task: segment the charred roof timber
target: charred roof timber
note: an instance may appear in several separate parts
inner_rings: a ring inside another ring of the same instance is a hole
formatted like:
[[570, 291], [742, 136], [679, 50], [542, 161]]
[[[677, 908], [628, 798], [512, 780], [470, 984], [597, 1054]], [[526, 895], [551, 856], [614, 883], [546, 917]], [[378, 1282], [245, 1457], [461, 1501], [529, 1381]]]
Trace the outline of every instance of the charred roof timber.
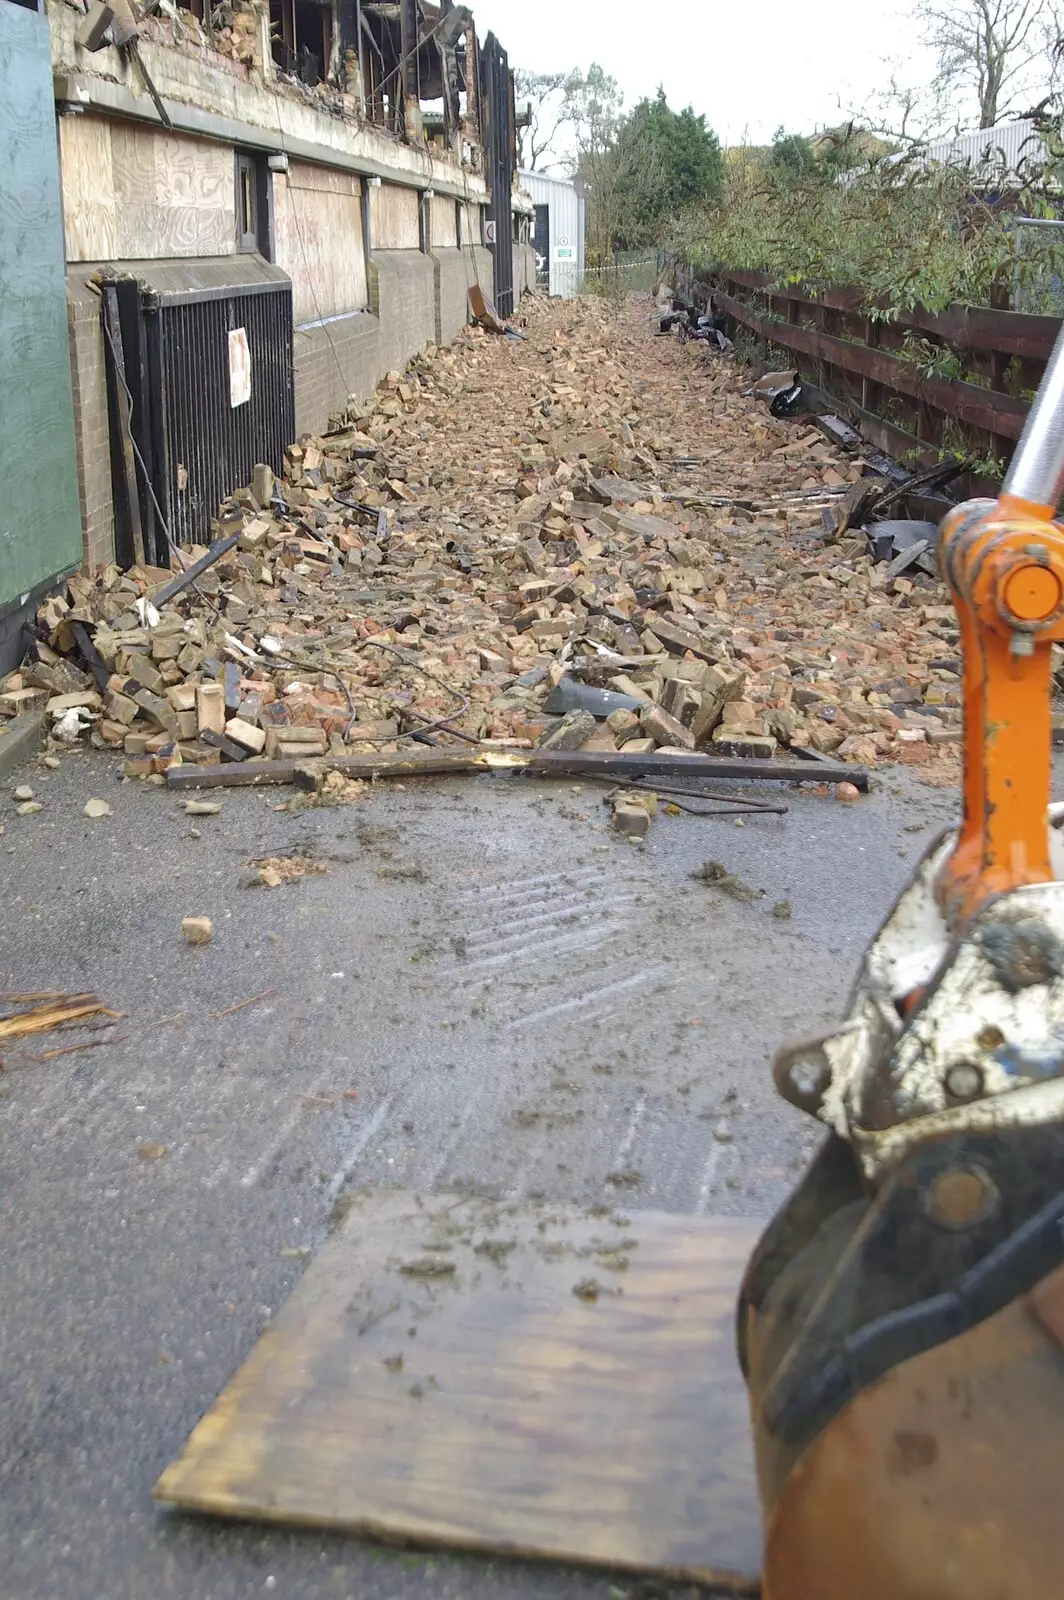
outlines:
[[[174, 8], [147, 0], [132, 37], [139, 31], [157, 43], [192, 44], [223, 54], [250, 67], [272, 68], [275, 83], [296, 93], [315, 92], [334, 114], [362, 119], [412, 143], [437, 144], [474, 171], [482, 170], [480, 147], [484, 122], [481, 58], [472, 9], [453, 0], [220, 0], [186, 0]], [[116, 41], [114, 17], [124, 0], [94, 0], [78, 43], [90, 51]], [[259, 60], [260, 18], [268, 17], [269, 63]]]
[[481, 122], [478, 48], [472, 9], [446, 0], [436, 5], [423, 0], [288, 0], [269, 0], [273, 58], [280, 71], [311, 87], [320, 83], [337, 87], [356, 97], [365, 119], [413, 142], [436, 141], [461, 158], [479, 144]]
[[341, 6], [356, 14], [364, 102], [369, 119], [413, 140], [439, 139], [448, 148], [460, 155], [463, 143], [480, 142], [479, 56], [472, 10], [447, 0], [436, 6], [424, 0], [340, 0]]

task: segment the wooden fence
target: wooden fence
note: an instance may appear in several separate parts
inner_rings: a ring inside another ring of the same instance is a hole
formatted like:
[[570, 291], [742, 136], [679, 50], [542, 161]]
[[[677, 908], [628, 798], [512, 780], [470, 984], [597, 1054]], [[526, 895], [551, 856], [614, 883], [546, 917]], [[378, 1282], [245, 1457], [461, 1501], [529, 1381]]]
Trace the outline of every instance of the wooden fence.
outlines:
[[[895, 457], [931, 462], [945, 451], [1009, 460], [1061, 325], [1058, 318], [959, 305], [937, 314], [918, 309], [885, 317], [870, 316], [865, 295], [857, 288], [776, 287], [765, 273], [718, 269], [709, 281], [718, 306], [762, 343], [783, 353], [782, 365], [797, 365], [806, 384], [819, 393], [816, 398], [849, 418], [865, 437]], [[944, 364], [959, 375], [936, 373]]]

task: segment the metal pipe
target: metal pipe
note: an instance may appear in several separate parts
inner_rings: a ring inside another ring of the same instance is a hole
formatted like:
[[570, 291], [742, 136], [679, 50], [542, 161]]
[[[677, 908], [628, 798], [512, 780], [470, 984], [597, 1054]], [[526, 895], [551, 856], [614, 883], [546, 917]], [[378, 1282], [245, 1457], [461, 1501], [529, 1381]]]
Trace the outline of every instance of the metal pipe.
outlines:
[[1062, 327], [1005, 479], [1003, 492], [1035, 504], [1050, 507], [1055, 511], [1064, 497], [1064, 327]]

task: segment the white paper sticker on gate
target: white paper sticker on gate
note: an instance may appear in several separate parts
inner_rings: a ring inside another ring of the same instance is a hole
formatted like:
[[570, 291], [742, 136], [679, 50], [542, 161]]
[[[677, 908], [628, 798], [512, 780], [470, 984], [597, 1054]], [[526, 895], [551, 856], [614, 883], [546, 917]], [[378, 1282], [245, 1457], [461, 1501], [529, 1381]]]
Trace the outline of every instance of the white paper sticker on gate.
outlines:
[[229, 347], [230, 395], [231, 408], [235, 408], [249, 402], [251, 398], [251, 357], [246, 330], [242, 327], [230, 331], [228, 337]]

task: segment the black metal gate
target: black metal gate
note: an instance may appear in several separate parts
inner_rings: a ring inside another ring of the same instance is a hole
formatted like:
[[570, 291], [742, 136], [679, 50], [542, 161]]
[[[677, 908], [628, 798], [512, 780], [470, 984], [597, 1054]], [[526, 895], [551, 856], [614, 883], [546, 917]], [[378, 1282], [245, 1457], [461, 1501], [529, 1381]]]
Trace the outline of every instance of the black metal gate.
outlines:
[[507, 54], [493, 34], [489, 34], [481, 52], [484, 117], [483, 138], [491, 196], [489, 219], [494, 225], [494, 299], [497, 310], [504, 318], [512, 315], [514, 308], [512, 195], [516, 161], [514, 100]]
[[[146, 560], [167, 567], [170, 553], [158, 510], [176, 544], [206, 543], [221, 500], [251, 480], [255, 463], [266, 462], [279, 474], [286, 446], [294, 440], [293, 314], [290, 282], [280, 271], [254, 256], [233, 260], [154, 263], [139, 280], [119, 282], [124, 383], [133, 402], [130, 429], [138, 450], [136, 506], [119, 480], [120, 450], [113, 449], [117, 554], [126, 563], [134, 559], [134, 525], [139, 520]], [[112, 436], [115, 440], [116, 416], [112, 406]]]

